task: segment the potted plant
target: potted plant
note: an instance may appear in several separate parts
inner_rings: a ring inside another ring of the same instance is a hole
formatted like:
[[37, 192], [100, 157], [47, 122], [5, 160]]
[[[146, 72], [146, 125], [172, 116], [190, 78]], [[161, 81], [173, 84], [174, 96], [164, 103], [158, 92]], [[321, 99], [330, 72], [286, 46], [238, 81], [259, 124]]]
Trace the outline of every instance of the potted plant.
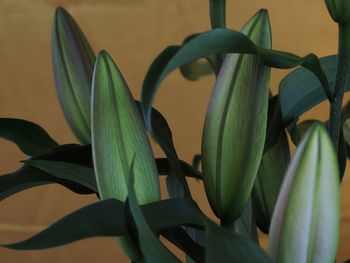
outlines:
[[[27, 240], [1, 246], [11, 249], [24, 250], [51, 248], [95, 236], [117, 237], [117, 242], [132, 262], [181, 262], [160, 240], [161, 235], [186, 254], [186, 262], [334, 262], [337, 254], [340, 218], [340, 202], [339, 189], [345, 170], [350, 140], [349, 106], [342, 107], [344, 93], [349, 85], [348, 81], [350, 46], [350, 4], [345, 0], [326, 0], [325, 4], [332, 18], [339, 26], [339, 49], [337, 55], [320, 58], [313, 54], [302, 56], [272, 49], [270, 20], [267, 10], [261, 9], [247, 21], [241, 31], [226, 29], [226, 0], [209, 0], [211, 30], [186, 37], [182, 45], [166, 47], [152, 62], [143, 82], [141, 101], [135, 100], [122, 73], [108, 52], [103, 50], [96, 55], [78, 24], [64, 8], [58, 7], [55, 12], [52, 39], [52, 56], [56, 87], [61, 106], [70, 127], [81, 144], [60, 145], [39, 126], [26, 120], [7, 118], [0, 118], [0, 137], [13, 142], [29, 157], [16, 173], [0, 176], [0, 196], [1, 200], [26, 189], [48, 183], [57, 183], [78, 194], [96, 194], [98, 201], [68, 215]], [[163, 115], [153, 107], [153, 102], [162, 82], [170, 73], [179, 68], [185, 79], [194, 80], [211, 73], [217, 77], [210, 98], [203, 129], [201, 154], [195, 157], [192, 165], [184, 161], [177, 154], [169, 125]], [[204, 214], [193, 199], [187, 178], [194, 178], [204, 183], [207, 198], [217, 220]], [[299, 121], [299, 116], [325, 99], [330, 105], [329, 121], [323, 122], [317, 120]], [[281, 81], [278, 94], [272, 95], [270, 88], [271, 68], [290, 69], [297, 67]], [[152, 136], [165, 153], [166, 158], [154, 158], [148, 134]], [[269, 249], [265, 252], [259, 245], [258, 229], [269, 235]], [[161, 198], [159, 176], [166, 176], [168, 198]], [[292, 158], [287, 137], [288, 133], [297, 148]]]

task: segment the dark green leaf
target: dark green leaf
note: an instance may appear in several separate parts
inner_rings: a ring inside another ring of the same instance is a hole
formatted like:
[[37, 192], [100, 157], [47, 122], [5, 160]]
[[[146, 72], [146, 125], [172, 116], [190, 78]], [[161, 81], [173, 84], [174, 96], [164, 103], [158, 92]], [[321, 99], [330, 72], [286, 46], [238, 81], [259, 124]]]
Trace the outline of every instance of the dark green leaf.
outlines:
[[61, 185], [67, 188], [76, 193], [81, 194], [90, 194], [95, 192], [85, 187], [70, 180], [62, 179], [56, 177], [43, 171], [27, 165], [23, 165], [18, 171], [0, 176], [0, 201], [5, 199], [21, 191], [34, 187], [47, 184], [56, 183]]
[[280, 190], [281, 185], [283, 181], [286, 170], [290, 160], [290, 151], [286, 132], [284, 130], [279, 136], [276, 143], [266, 152], [264, 154], [262, 158], [252, 192], [253, 206], [257, 224], [264, 233], [268, 233], [274, 209]]
[[234, 235], [230, 232], [214, 224], [207, 225], [205, 261], [207, 263], [227, 262], [234, 263], [253, 263], [257, 262], [262, 263], [271, 263], [271, 261], [261, 248], [253, 241], [248, 238], [238, 236]]
[[[305, 112], [309, 109], [326, 99], [326, 97], [323, 91], [322, 86], [317, 78], [308, 70], [304, 68], [299, 68], [290, 73], [280, 82], [279, 93], [281, 104], [281, 108], [284, 121], [287, 125], [289, 123]], [[337, 68], [337, 56], [328, 56], [320, 59], [321, 66], [328, 80], [331, 93], [334, 89], [336, 68]], [[346, 87], [347, 92], [350, 87]]]
[[58, 146], [58, 145], [48, 134], [45, 130], [36, 124], [25, 120], [8, 118], [0, 118], [0, 138], [11, 141], [17, 145], [21, 150], [21, 151], [27, 155], [32, 156], [46, 153], [47, 152]]
[[37, 168], [45, 172], [58, 178], [65, 179], [74, 182], [83, 186], [97, 193], [98, 191], [96, 183], [95, 174], [93, 169], [89, 167], [82, 166], [80, 165], [67, 162], [56, 161], [42, 160], [28, 160], [23, 162]]
[[[49, 248], [66, 244], [86, 238], [98, 236], [114, 236], [125, 235], [127, 231], [124, 213], [124, 203], [114, 199], [100, 201], [94, 204], [84, 207], [61, 219], [49, 227], [38, 234], [24, 241], [5, 246], [14, 249], [28, 250]], [[168, 229], [183, 224], [202, 228], [201, 222], [201, 213], [197, 206], [193, 201], [186, 199], [172, 199], [158, 202], [142, 206], [143, 213], [154, 232], [158, 232], [164, 229]]]

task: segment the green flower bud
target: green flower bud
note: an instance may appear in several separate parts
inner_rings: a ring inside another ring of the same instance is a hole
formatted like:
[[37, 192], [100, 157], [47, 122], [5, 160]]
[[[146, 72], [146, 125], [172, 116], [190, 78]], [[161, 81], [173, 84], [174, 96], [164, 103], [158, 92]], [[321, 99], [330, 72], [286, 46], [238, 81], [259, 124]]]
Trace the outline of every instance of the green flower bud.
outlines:
[[328, 11], [334, 21], [340, 24], [346, 24], [350, 22], [350, 4], [349, 0], [325, 0]]
[[[94, 166], [99, 193], [102, 200], [113, 198], [123, 201], [127, 199], [130, 171], [130, 167], [133, 166], [134, 182], [134, 188], [138, 204], [144, 204], [160, 200], [160, 189], [156, 164], [144, 125], [138, 109], [130, 91], [122, 75], [110, 56], [105, 51], [101, 51], [97, 59], [94, 71], [92, 89], [92, 146]], [[140, 254], [131, 240], [127, 237], [118, 238], [120, 246], [133, 262], [140, 260]]]
[[269, 252], [273, 262], [279, 263], [290, 262], [288, 263], [311, 262], [335, 262], [339, 234], [340, 212], [339, 174], [337, 158], [333, 145], [327, 131], [322, 124], [315, 124], [310, 128], [298, 147], [294, 157], [286, 173], [274, 212], [270, 229]]
[[56, 9], [53, 28], [52, 43], [52, 47], [53, 65], [56, 88], [61, 106], [68, 123], [74, 134], [79, 139], [81, 143], [88, 144], [91, 142], [91, 127], [90, 112], [91, 86], [94, 63], [96, 59], [94, 53], [82, 31], [74, 20], [67, 11], [60, 7]]
[[[232, 222], [240, 216], [246, 204], [251, 192], [263, 153], [266, 133], [268, 103], [269, 95], [269, 86], [270, 68], [263, 65], [257, 56], [252, 55], [228, 54], [221, 69], [210, 100], [203, 131], [202, 150], [202, 162], [204, 182], [207, 195], [212, 208], [216, 215], [223, 221]], [[242, 30], [255, 44], [267, 48], [271, 47], [270, 25], [267, 10], [262, 10], [252, 17]]]

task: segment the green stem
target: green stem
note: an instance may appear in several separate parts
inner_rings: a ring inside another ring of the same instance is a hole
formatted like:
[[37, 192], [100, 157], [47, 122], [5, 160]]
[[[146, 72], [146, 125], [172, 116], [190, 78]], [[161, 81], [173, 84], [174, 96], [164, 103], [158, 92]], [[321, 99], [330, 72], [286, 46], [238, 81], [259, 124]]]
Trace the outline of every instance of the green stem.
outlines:
[[340, 134], [341, 124], [341, 111], [343, 99], [345, 88], [348, 84], [348, 76], [350, 61], [350, 25], [339, 24], [339, 33], [338, 56], [338, 62], [336, 75], [336, 79], [333, 97], [334, 101], [331, 103], [330, 112], [329, 130], [336, 152], [338, 152]]
[[211, 25], [212, 29], [219, 28], [226, 28], [226, 0], [209, 0], [210, 2], [210, 15]]

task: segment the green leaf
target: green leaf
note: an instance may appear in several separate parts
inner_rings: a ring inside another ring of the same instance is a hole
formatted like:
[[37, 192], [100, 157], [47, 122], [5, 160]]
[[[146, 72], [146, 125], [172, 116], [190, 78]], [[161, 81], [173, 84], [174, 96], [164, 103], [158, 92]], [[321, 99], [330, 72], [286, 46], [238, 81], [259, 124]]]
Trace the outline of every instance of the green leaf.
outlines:
[[215, 29], [210, 31], [199, 34], [182, 46], [171, 46], [165, 49], [153, 62], [148, 71], [143, 84], [142, 93], [142, 110], [144, 114], [146, 125], [153, 135], [157, 136], [153, 129], [151, 117], [151, 107], [157, 91], [165, 77], [177, 68], [187, 63], [203, 57], [223, 53], [235, 53], [254, 54], [259, 55], [262, 62], [266, 65], [273, 67], [286, 69], [295, 67], [301, 65], [314, 73], [317, 77], [324, 88], [328, 93], [328, 97], [331, 97], [326, 76], [320, 66], [318, 58], [312, 54], [301, 57], [288, 53], [266, 49], [257, 46], [245, 35], [236, 31], [225, 29]]
[[[326, 99], [326, 97], [323, 91], [322, 86], [317, 78], [308, 70], [304, 68], [298, 68], [290, 73], [280, 82], [279, 91], [281, 106], [284, 122], [288, 124], [302, 114], [314, 106]], [[322, 57], [320, 60], [320, 64], [328, 80], [330, 91], [333, 93], [335, 82], [335, 76], [337, 65], [337, 56], [332, 56]], [[346, 91], [349, 91], [350, 87], [346, 87]]]
[[[202, 165], [205, 189], [212, 208], [217, 216], [225, 222], [233, 222], [241, 215], [250, 195], [262, 156], [264, 148], [267, 124], [267, 118], [269, 94], [269, 88], [270, 68], [263, 65], [257, 56], [228, 54], [225, 59], [210, 99], [204, 126], [202, 142]], [[267, 48], [271, 47], [270, 24], [266, 11], [261, 11], [251, 18], [242, 31], [245, 34], [257, 44]]]
[[148, 138], [140, 115], [125, 81], [111, 57], [104, 51], [99, 53], [94, 72], [92, 103], [92, 146], [95, 171], [100, 195], [102, 199], [115, 198], [122, 201], [126, 200], [129, 177], [128, 172], [133, 156], [138, 153], [135, 163], [135, 189], [138, 200], [141, 204], [152, 202], [160, 199], [160, 195], [159, 184], [155, 162]]
[[156, 263], [167, 262], [171, 263], [174, 262], [182, 262], [165, 247], [155, 235], [148, 224], [137, 202], [136, 194], [134, 188], [134, 162], [136, 154], [130, 167], [129, 185], [128, 189], [129, 191], [128, 200], [128, 204], [130, 208], [131, 214], [136, 226], [138, 234], [139, 241], [139, 245], [142, 252], [143, 259], [147, 262], [152, 262]]
[[56, 87], [59, 99], [65, 116], [71, 128], [75, 135], [83, 144], [87, 144], [91, 142], [91, 128], [90, 111], [91, 87], [94, 64], [96, 59], [95, 55], [86, 38], [78, 25], [66, 10], [59, 6], [56, 10], [53, 24], [52, 45], [53, 68], [54, 72]]
[[265, 145], [264, 149], [264, 153], [274, 146], [274, 145], [278, 140], [279, 136], [284, 132], [284, 125], [282, 116], [280, 103], [279, 96], [277, 95], [269, 99], [268, 110], [267, 127]]
[[269, 242], [269, 253], [274, 262], [334, 262], [336, 257], [337, 247], [339, 235], [340, 211], [339, 178], [339, 173], [336, 154], [326, 129], [320, 124], [315, 124], [307, 133], [299, 145], [295, 155], [287, 171], [274, 212], [270, 229]]
[[[191, 262], [190, 260], [194, 261], [195, 262], [204, 262], [204, 247], [200, 244], [197, 243], [197, 241], [193, 240], [182, 227], [177, 227], [175, 228], [169, 229], [162, 231], [162, 236], [163, 236], [177, 247], [186, 253], [186, 262]], [[204, 231], [199, 230], [202, 235], [204, 235]]]
[[32, 156], [42, 154], [47, 152], [58, 146], [57, 142], [54, 141], [43, 128], [36, 124], [25, 120], [8, 118], [0, 118], [0, 138], [10, 141], [14, 143], [19, 147], [21, 151], [27, 155]]
[[[26, 250], [30, 250], [50, 248], [67, 244], [86, 238], [101, 236], [118, 236], [127, 234], [127, 228], [125, 220], [125, 211], [123, 202], [114, 199], [104, 200], [82, 208], [64, 217], [44, 230], [29, 239], [14, 244], [2, 245], [12, 249]], [[193, 201], [186, 199], [171, 199], [145, 205], [141, 207], [149, 225], [153, 231], [157, 233], [164, 229], [169, 229], [182, 224], [203, 228], [201, 217], [202, 216], [198, 207]]]
[[240, 217], [234, 222], [234, 230], [238, 235], [248, 237], [255, 241], [258, 245], [258, 235], [256, 225], [255, 215], [253, 209], [252, 204], [252, 200], [253, 199], [249, 198], [245, 208], [242, 213]]
[[[34, 187], [46, 184], [57, 183], [79, 194], [90, 194], [95, 192], [83, 186], [74, 182], [74, 178], [70, 178], [69, 180], [57, 177], [36, 168], [24, 164], [20, 169], [12, 173], [0, 176], [0, 201], [18, 192]], [[71, 145], [63, 145], [56, 148], [49, 153], [33, 157], [29, 160], [39, 159], [46, 160], [51, 160], [74, 163], [80, 165], [85, 165], [91, 163], [91, 149], [89, 146]], [[90, 152], [90, 154], [86, 154], [86, 152]]]
[[[215, 58], [217, 57], [213, 55], [205, 58], [200, 58], [196, 60], [191, 61], [183, 65], [179, 68], [182, 75], [187, 79], [193, 81], [195, 81], [204, 76], [212, 74], [213, 72], [218, 73], [219, 69], [219, 61]], [[196, 36], [198, 34], [192, 34], [184, 39], [183, 44], [185, 44]]]
[[206, 263], [226, 262], [235, 263], [251, 263], [255, 262], [264, 263], [272, 262], [262, 249], [253, 241], [249, 238], [241, 237], [233, 234], [229, 231], [214, 224], [207, 225], [206, 249], [205, 260]]
[[290, 160], [290, 151], [287, 136], [285, 130], [280, 134], [276, 143], [266, 152], [264, 154], [262, 158], [252, 192], [253, 207], [254, 209], [257, 224], [264, 233], [268, 233], [274, 209], [285, 173]]
[[79, 165], [67, 162], [54, 161], [42, 160], [28, 160], [23, 162], [37, 168], [41, 170], [58, 178], [65, 179], [74, 182], [94, 191], [94, 192], [98, 193], [97, 187], [94, 170], [92, 168]]
[[61, 179], [45, 172], [27, 165], [24, 165], [18, 170], [12, 173], [6, 174], [0, 176], [0, 201], [1, 201], [19, 192], [30, 188], [48, 184], [55, 183], [59, 184], [78, 194], [90, 194], [94, 192], [87, 188], [70, 180], [65, 179]]

